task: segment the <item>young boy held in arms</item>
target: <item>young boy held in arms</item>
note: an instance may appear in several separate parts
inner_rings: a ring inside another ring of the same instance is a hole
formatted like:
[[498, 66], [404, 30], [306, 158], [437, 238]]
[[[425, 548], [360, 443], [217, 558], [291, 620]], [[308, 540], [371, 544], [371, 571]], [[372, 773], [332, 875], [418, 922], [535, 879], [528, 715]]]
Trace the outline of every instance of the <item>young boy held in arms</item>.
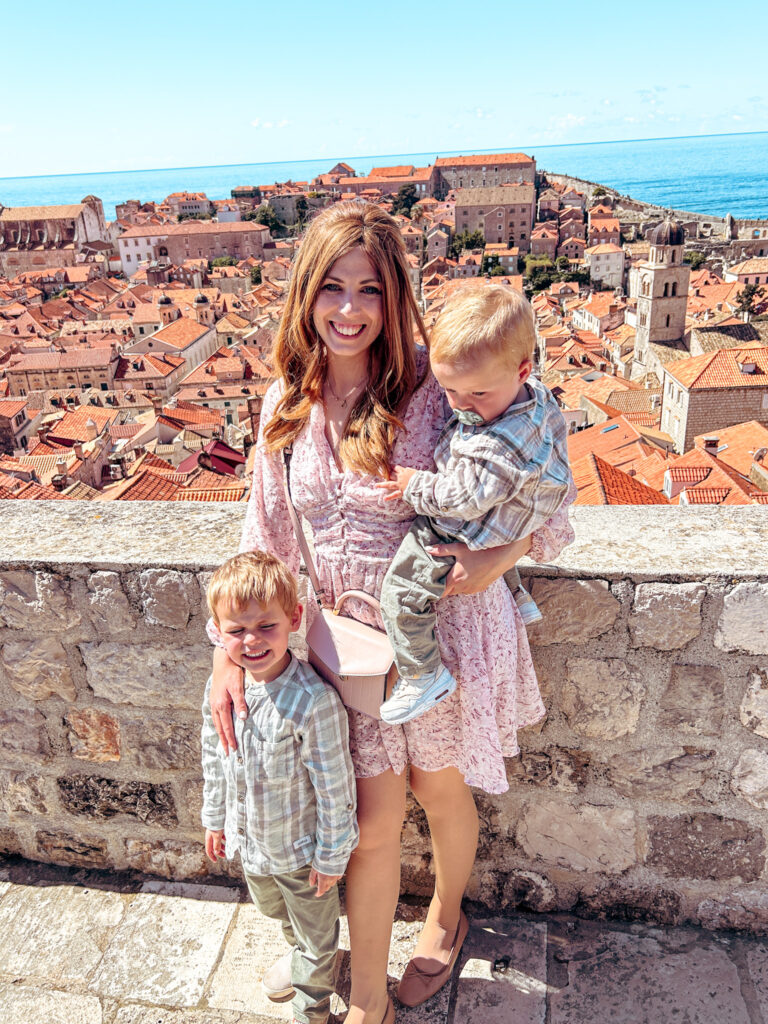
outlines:
[[[441, 661], [435, 634], [434, 602], [442, 598], [453, 559], [429, 553], [432, 546], [458, 541], [477, 551], [524, 538], [543, 525], [573, 494], [566, 447], [567, 431], [563, 417], [549, 390], [531, 375], [535, 338], [533, 310], [523, 295], [501, 285], [462, 288], [450, 298], [437, 319], [430, 338], [430, 365], [454, 413], [441, 433], [435, 453], [435, 473], [395, 465], [389, 480], [378, 485], [389, 492], [385, 500], [401, 498], [418, 513], [385, 576], [381, 599], [382, 616], [394, 650], [399, 677], [388, 700], [381, 707], [381, 718], [391, 724], [415, 719], [454, 692], [457, 682]], [[522, 588], [516, 568], [504, 575], [525, 623], [541, 617], [530, 595]]]
[[293, 1020], [302, 1024], [325, 1024], [329, 1014], [339, 933], [338, 882], [358, 841], [355, 781], [349, 753], [347, 715], [335, 691], [288, 650], [289, 635], [300, 626], [302, 611], [293, 577], [283, 563], [265, 552], [235, 555], [214, 573], [207, 592], [208, 605], [229, 658], [243, 669], [248, 718], [234, 721], [237, 749], [225, 757], [214, 728], [209, 700], [211, 679], [206, 688], [203, 709], [202, 747], [204, 790], [202, 819], [207, 856], [213, 861], [239, 852], [249, 893], [263, 914], [279, 920], [291, 950], [266, 972], [262, 984], [268, 997], [278, 1002], [293, 997]]

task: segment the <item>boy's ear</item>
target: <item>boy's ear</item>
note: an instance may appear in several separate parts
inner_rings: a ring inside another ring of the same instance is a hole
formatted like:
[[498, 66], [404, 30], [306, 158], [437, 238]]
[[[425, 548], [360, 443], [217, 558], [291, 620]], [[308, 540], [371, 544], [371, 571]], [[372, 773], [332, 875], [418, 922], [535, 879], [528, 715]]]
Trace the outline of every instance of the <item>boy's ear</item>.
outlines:
[[290, 620], [290, 630], [294, 631], [298, 629], [301, 623], [303, 612], [303, 607], [301, 603], [297, 603]]
[[531, 359], [526, 359], [521, 362], [519, 369], [519, 379], [521, 384], [525, 382], [531, 374], [533, 369], [533, 364]]

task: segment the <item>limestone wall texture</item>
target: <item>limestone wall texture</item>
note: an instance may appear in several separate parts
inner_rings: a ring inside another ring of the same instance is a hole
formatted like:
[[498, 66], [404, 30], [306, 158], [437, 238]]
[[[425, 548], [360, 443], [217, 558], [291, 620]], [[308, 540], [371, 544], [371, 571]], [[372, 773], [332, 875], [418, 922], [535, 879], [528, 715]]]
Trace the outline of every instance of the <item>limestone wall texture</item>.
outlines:
[[[515, 907], [741, 928], [768, 934], [768, 515], [763, 508], [650, 508], [576, 509], [577, 540], [554, 566], [522, 567], [546, 619], [531, 631], [534, 658], [549, 711], [545, 724], [521, 733], [522, 755], [508, 762], [509, 791], [501, 796], [476, 795], [482, 822], [480, 850], [469, 896], [494, 908]], [[207, 875], [200, 825], [199, 706], [210, 663], [203, 595], [210, 569], [237, 546], [243, 510], [230, 506], [0, 501], [0, 850], [56, 863], [143, 871], [176, 879]], [[424, 815], [412, 804], [404, 829], [404, 889], [427, 894], [432, 876]]]

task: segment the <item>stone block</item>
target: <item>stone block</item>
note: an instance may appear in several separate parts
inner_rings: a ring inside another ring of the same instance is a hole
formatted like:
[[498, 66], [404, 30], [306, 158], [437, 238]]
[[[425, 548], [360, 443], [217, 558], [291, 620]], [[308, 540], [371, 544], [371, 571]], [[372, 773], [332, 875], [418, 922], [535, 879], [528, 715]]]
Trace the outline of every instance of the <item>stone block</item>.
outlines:
[[557, 909], [557, 892], [551, 881], [536, 872], [524, 870], [509, 872], [502, 886], [501, 901], [503, 907], [517, 908], [538, 913], [547, 913]]
[[0, 752], [24, 760], [45, 761], [51, 758], [51, 749], [45, 726], [45, 718], [40, 712], [32, 710], [6, 709], [0, 711]]
[[694, 736], [720, 736], [724, 719], [725, 696], [724, 691], [725, 684], [723, 674], [719, 668], [707, 665], [672, 665], [668, 685], [661, 699], [658, 720], [658, 727]]
[[76, 758], [97, 763], [120, 761], [120, 726], [118, 720], [108, 713], [92, 707], [72, 709], [64, 719], [69, 728], [68, 739], [72, 755]]
[[0, 903], [0, 932], [3, 936], [3, 971], [27, 982], [34, 981], [47, 987], [73, 988], [85, 984], [96, 967], [122, 918], [126, 899], [118, 893], [66, 885], [42, 887], [20, 885], [13, 888]]
[[759, 935], [768, 935], [768, 894], [763, 887], [757, 888], [735, 890], [720, 898], [709, 898], [702, 901], [697, 908], [697, 917], [704, 927], [714, 929], [736, 929]]
[[68, 584], [50, 573], [15, 570], [0, 573], [0, 623], [19, 630], [38, 630], [43, 634], [70, 630], [81, 622], [80, 612], [71, 604]]
[[190, 824], [196, 827], [200, 824], [203, 799], [203, 784], [201, 774], [191, 779], [175, 780], [176, 804], [180, 822]]
[[652, 816], [648, 820], [648, 853], [645, 864], [670, 877], [719, 880], [730, 879], [753, 881], [760, 877], [765, 864], [765, 838], [760, 830], [743, 821], [705, 812], [671, 817]]
[[10, 815], [23, 814], [49, 814], [49, 805], [46, 795], [45, 778], [16, 771], [0, 770], [0, 811]]
[[458, 974], [452, 1019], [457, 1022], [481, 1022], [487, 1024], [544, 1024], [546, 1016], [547, 983], [547, 927], [545, 922], [493, 918], [473, 920], [462, 954], [463, 963]]
[[755, 582], [745, 582], [739, 584], [726, 595], [714, 642], [717, 647], [726, 651], [743, 651], [753, 654], [768, 654], [768, 584]]
[[731, 790], [737, 795], [743, 798], [754, 807], [761, 809], [768, 809], [768, 753], [757, 749], [748, 749], [743, 751], [731, 775]]
[[609, 1021], [613, 1024], [706, 1024], [749, 1024], [754, 1019], [745, 1005], [739, 968], [728, 955], [727, 949], [700, 939], [697, 932], [692, 929], [671, 934], [634, 924], [629, 930], [611, 930], [591, 922], [578, 922], [577, 928], [557, 937], [555, 960], [562, 964], [562, 980], [550, 990], [548, 1024], [576, 1024]]
[[574, 909], [574, 914], [592, 919], [599, 918], [626, 921], [651, 921], [668, 926], [675, 925], [680, 919], [682, 900], [680, 893], [656, 885], [648, 886], [627, 884], [613, 879], [607, 886], [602, 884], [582, 892]]
[[571, 729], [584, 736], [599, 739], [616, 739], [635, 732], [645, 689], [639, 674], [624, 661], [617, 659], [598, 660], [585, 658], [573, 658], [567, 660], [567, 680], [562, 687], [560, 705]]
[[692, 795], [701, 796], [700, 791], [705, 782], [713, 776], [714, 771], [715, 751], [680, 746], [676, 747], [643, 748], [612, 756], [605, 768], [605, 777], [610, 786], [623, 796], [635, 799], [652, 799], [683, 800]]
[[83, 644], [81, 648], [87, 671], [88, 683], [96, 696], [117, 703], [131, 704], [143, 708], [185, 708], [199, 713], [206, 679], [211, 673], [212, 659], [211, 646], [171, 646], [137, 645], [105, 642]]
[[166, 569], [146, 569], [139, 576], [139, 589], [145, 619], [149, 624], [177, 629], [186, 629], [192, 609], [200, 598], [197, 583], [193, 575]]
[[61, 830], [53, 831], [38, 830], [35, 837], [37, 859], [57, 864], [70, 866], [103, 868], [111, 866], [106, 840], [96, 837], [89, 837], [83, 834], [71, 835]]
[[207, 875], [212, 867], [207, 860], [203, 844], [171, 840], [150, 840], [126, 839], [124, 843], [127, 864], [130, 868], [146, 873], [158, 875], [165, 878], [186, 879]]
[[565, 579], [534, 579], [531, 592], [543, 615], [543, 621], [531, 627], [529, 633], [531, 643], [537, 646], [546, 646], [558, 643], [584, 643], [605, 633], [612, 628], [620, 612], [621, 604], [610, 592], [606, 581]]
[[125, 749], [137, 766], [143, 769], [182, 769], [199, 767], [201, 762], [200, 737], [200, 729], [158, 721], [131, 721], [124, 723]]
[[661, 650], [672, 650], [681, 648], [701, 633], [701, 605], [706, 592], [706, 586], [697, 583], [679, 584], [646, 583], [637, 585], [632, 611], [628, 622], [634, 647], [651, 647]]
[[768, 738], [768, 670], [760, 669], [750, 672], [748, 686], [740, 707], [740, 718], [743, 725], [762, 737]]
[[112, 999], [173, 1007], [194, 1007], [199, 1004], [209, 978], [217, 964], [235, 909], [233, 904], [206, 902], [138, 893], [131, 902], [113, 940], [107, 948], [89, 986], [91, 991]]
[[556, 789], [568, 792], [576, 792], [586, 784], [590, 757], [589, 752], [552, 747], [544, 751], [523, 751], [519, 757], [507, 760], [507, 778], [511, 785], [519, 784]]
[[121, 780], [74, 774], [57, 779], [60, 800], [65, 809], [73, 815], [80, 815], [96, 820], [108, 819], [122, 813], [131, 816], [146, 824], [157, 824], [167, 828], [177, 825], [177, 817], [169, 783], [160, 784], [131, 780]]
[[12, 984], [0, 984], [0, 1007], [2, 1007], [4, 1019], [15, 1024], [76, 1024], [103, 1024], [102, 1009], [98, 999], [89, 995], [71, 994], [67, 992], [42, 990], [38, 987], [26, 987]]
[[544, 797], [525, 807], [518, 827], [517, 841], [528, 857], [543, 860], [573, 871], [592, 871], [604, 874], [619, 874], [636, 862], [636, 824], [634, 812], [628, 809], [592, 806], [587, 804], [574, 807], [551, 798]]
[[0, 853], [15, 855], [25, 855], [24, 847], [20, 836], [15, 829], [5, 827], [0, 829]]
[[10, 685], [18, 692], [30, 700], [44, 700], [57, 695], [68, 701], [75, 700], [76, 690], [64, 647], [59, 640], [53, 637], [43, 637], [32, 641], [8, 641], [3, 645], [0, 657]]
[[137, 618], [125, 593], [118, 573], [109, 571], [99, 571], [91, 574], [88, 580], [88, 599], [93, 623], [99, 632], [108, 635], [130, 631], [135, 627]]

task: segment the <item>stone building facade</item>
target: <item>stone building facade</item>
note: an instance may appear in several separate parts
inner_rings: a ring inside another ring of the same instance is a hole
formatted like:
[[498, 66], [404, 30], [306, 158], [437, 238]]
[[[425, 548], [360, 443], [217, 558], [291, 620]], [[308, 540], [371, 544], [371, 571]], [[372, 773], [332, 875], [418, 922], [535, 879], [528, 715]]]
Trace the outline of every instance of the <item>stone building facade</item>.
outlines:
[[455, 219], [457, 233], [481, 231], [487, 243], [507, 243], [511, 246], [517, 246], [521, 252], [528, 252], [534, 219], [535, 207], [535, 190], [532, 185], [461, 189], [456, 192]]
[[451, 190], [470, 188], [494, 188], [502, 185], [524, 182], [534, 185], [536, 174], [536, 160], [522, 153], [506, 153], [508, 154], [478, 155], [436, 158], [435, 167], [439, 173], [439, 192], [441, 196]]
[[91, 194], [78, 204], [28, 207], [4, 207], [0, 201], [0, 275], [13, 277], [25, 271], [49, 267], [72, 266], [89, 242], [104, 242], [108, 239], [102, 201]]
[[70, 349], [62, 352], [31, 354], [16, 358], [6, 368], [10, 396], [23, 397], [33, 391], [44, 391], [52, 389], [71, 389], [79, 391], [91, 387], [105, 391], [112, 390], [119, 358], [117, 345], [110, 348], [87, 348], [83, 350]]
[[673, 437], [676, 451], [681, 454], [691, 447], [696, 436], [752, 420], [768, 425], [768, 347], [762, 348], [723, 349], [668, 364], [663, 376], [661, 428]]

